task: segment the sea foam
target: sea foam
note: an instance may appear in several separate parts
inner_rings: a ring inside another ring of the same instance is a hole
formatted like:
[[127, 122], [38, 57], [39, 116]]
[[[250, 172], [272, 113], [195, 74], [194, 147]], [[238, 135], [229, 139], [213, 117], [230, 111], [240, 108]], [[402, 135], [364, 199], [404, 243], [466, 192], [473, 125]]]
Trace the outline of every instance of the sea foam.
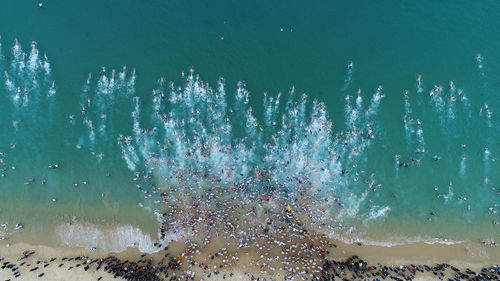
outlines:
[[121, 252], [129, 248], [137, 248], [139, 251], [147, 253], [153, 253], [159, 251], [159, 248], [154, 246], [154, 240], [151, 235], [143, 232], [140, 228], [129, 225], [123, 225], [112, 227], [107, 227], [84, 223], [70, 224], [66, 223], [58, 226], [56, 230], [61, 245], [82, 247], [89, 250], [94, 248], [100, 252]]

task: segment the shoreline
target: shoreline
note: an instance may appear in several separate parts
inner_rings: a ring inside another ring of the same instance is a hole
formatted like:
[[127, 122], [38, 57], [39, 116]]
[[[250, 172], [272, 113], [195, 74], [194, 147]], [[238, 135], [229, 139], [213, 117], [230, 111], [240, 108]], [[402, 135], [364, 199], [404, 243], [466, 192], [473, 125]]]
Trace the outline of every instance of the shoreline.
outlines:
[[[500, 248], [491, 248], [487, 256], [475, 256], [465, 243], [451, 245], [418, 243], [386, 247], [370, 245], [346, 244], [339, 241], [329, 239], [327, 248], [315, 250], [318, 255], [299, 253], [288, 255], [290, 259], [301, 259], [305, 264], [309, 259], [313, 264], [307, 265], [311, 270], [314, 266], [321, 269], [313, 274], [302, 268], [293, 274], [286, 270], [287, 266], [286, 258], [280, 261], [264, 263], [259, 260], [260, 252], [256, 249], [241, 251], [231, 245], [224, 248], [225, 240], [216, 238], [204, 247], [192, 247], [192, 240], [169, 242], [168, 249], [151, 254], [145, 254], [134, 248], [129, 248], [121, 253], [103, 252], [92, 252], [84, 248], [63, 246], [55, 247], [36, 245], [18, 241], [7, 247], [5, 241], [0, 242], [0, 265], [12, 264], [20, 275], [17, 279], [10, 268], [3, 268], [0, 274], [0, 280], [31, 280], [35, 279], [56, 280], [115, 280], [123, 275], [125, 280], [140, 280], [135, 276], [116, 272], [112, 273], [103, 271], [108, 263], [117, 268], [131, 267], [133, 263], [147, 268], [138, 270], [139, 274], [154, 276], [159, 273], [158, 280], [168, 280], [175, 275], [174, 280], [257, 280], [301, 280], [300, 277], [311, 279], [323, 277], [336, 273], [343, 274], [347, 280], [357, 280], [356, 274], [361, 274], [362, 268], [348, 269], [349, 265], [362, 265], [372, 273], [384, 266], [394, 271], [394, 277], [398, 268], [407, 268], [412, 264], [412, 270], [405, 270], [407, 275], [413, 272], [413, 280], [435, 280], [434, 271], [452, 278], [456, 268], [465, 275], [467, 269], [477, 272], [484, 268], [490, 268], [500, 260]], [[334, 264], [344, 264], [346, 269], [334, 271]], [[292, 239], [287, 247], [293, 247], [298, 244]], [[492, 277], [500, 278], [499, 268]], [[25, 251], [33, 254], [23, 259]], [[422, 265], [423, 273], [418, 270], [418, 265]], [[69, 258], [62, 262], [63, 257]], [[273, 253], [271, 248], [267, 253]], [[427, 266], [432, 270], [426, 271]], [[447, 267], [453, 269], [446, 271]], [[43, 273], [41, 277], [36, 277]]]
[[[227, 279], [246, 280], [310, 280], [336, 276], [350, 280], [401, 276], [397, 280], [435, 280], [435, 275], [454, 277], [454, 273], [469, 276], [486, 268], [499, 279], [497, 268], [490, 267], [500, 260], [500, 250], [495, 247], [488, 247], [477, 242], [447, 243], [452, 241], [433, 239], [425, 241], [400, 245], [371, 245], [362, 241], [361, 237], [370, 237], [369, 233], [346, 233], [347, 227], [331, 219], [319, 204], [318, 200], [306, 193], [298, 193], [300, 198], [289, 198], [285, 192], [276, 191], [266, 197], [258, 192], [245, 192], [244, 186], [228, 188], [215, 185], [210, 187], [206, 195], [199, 194], [200, 190], [186, 193], [183, 188], [172, 188], [161, 194], [164, 204], [164, 214], [157, 214], [159, 225], [158, 240], [146, 235], [138, 228], [123, 226], [99, 226], [78, 222], [62, 224], [52, 236], [54, 245], [78, 245], [74, 246], [40, 246], [41, 242], [27, 239], [30, 235], [14, 235], [0, 242], [0, 258], [6, 258], [12, 269], [0, 273], [7, 281], [16, 272], [22, 275], [14, 278], [18, 280], [25, 275], [29, 281], [36, 261], [46, 261], [49, 268], [40, 278], [51, 275], [50, 280], [69, 280], [79, 266], [87, 269], [80, 280], [106, 280], [120, 277], [126, 280], [223, 280]], [[78, 258], [77, 262], [65, 263], [60, 267], [51, 266], [50, 260], [59, 260], [64, 257]], [[22, 265], [24, 254], [35, 252]], [[345, 232], [349, 237], [336, 236]], [[350, 245], [341, 241], [355, 242]], [[147, 255], [145, 249], [152, 249]], [[8, 242], [11, 246], [6, 248]]]

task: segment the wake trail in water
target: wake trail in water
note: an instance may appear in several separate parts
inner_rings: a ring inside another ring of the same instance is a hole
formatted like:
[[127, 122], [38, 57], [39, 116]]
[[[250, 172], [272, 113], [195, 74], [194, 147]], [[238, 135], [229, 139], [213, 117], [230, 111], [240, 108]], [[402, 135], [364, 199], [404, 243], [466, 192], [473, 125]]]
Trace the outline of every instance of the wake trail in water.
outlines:
[[354, 63], [351, 61], [349, 61], [347, 67], [347, 72], [346, 77], [343, 84], [342, 92], [345, 93], [349, 89], [352, 84], [352, 78], [354, 70]]
[[411, 105], [410, 102], [408, 92], [409, 91], [405, 90], [404, 95], [404, 113], [403, 120], [404, 124], [405, 136], [407, 140], [407, 141], [411, 146], [411, 144], [413, 140], [413, 135], [415, 134], [414, 121], [412, 115]]
[[[4, 77], [4, 83], [6, 92], [6, 96], [13, 107], [7, 111], [11, 113], [8, 118], [12, 125], [14, 130], [12, 131], [13, 145], [17, 142], [16, 139], [34, 139], [41, 135], [52, 126], [54, 119], [54, 98], [56, 94], [56, 87], [51, 75], [50, 65], [46, 55], [42, 61], [36, 42], [31, 42], [31, 50], [28, 56], [23, 50], [21, 45], [17, 39], [11, 49], [12, 59], [8, 68], [3, 64], [4, 56], [0, 62]], [[34, 129], [30, 135], [23, 132], [28, 129]], [[35, 146], [40, 145], [35, 142]]]
[[[369, 94], [362, 91], [349, 95], [352, 84], [353, 66], [350, 62], [342, 90], [345, 101], [343, 112], [345, 131], [338, 131], [329, 115], [326, 104], [305, 94], [298, 94], [293, 86], [287, 93], [273, 95], [265, 93], [261, 104], [252, 103], [250, 93], [244, 81], [239, 82], [233, 90], [228, 90], [222, 77], [212, 88], [192, 71], [186, 76], [182, 75], [182, 85], [169, 84], [162, 77], [146, 97], [136, 89], [136, 71], [123, 67], [117, 71], [102, 68], [94, 79], [91, 74], [81, 89], [76, 112], [69, 120], [76, 136], [73, 143], [79, 149], [88, 149], [98, 162], [97, 170], [116, 160], [128, 169], [141, 196], [139, 204], [145, 211], [163, 214], [165, 210], [173, 211], [161, 219], [173, 224], [168, 229], [186, 233], [193, 229], [207, 232], [206, 218], [215, 218], [228, 227], [247, 214], [255, 221], [258, 212], [268, 205], [288, 217], [296, 216], [316, 230], [323, 230], [326, 235], [342, 232], [351, 238], [357, 235], [353, 220], [368, 225], [390, 218], [397, 206], [377, 192], [383, 186], [377, 180], [384, 175], [385, 148], [391, 156], [397, 145], [411, 152], [411, 164], [396, 156], [396, 180], [405, 180], [404, 168], [420, 165], [420, 159], [436, 165], [442, 158], [425, 159], [426, 144], [437, 153], [444, 147], [453, 154], [452, 140], [459, 140], [469, 129], [476, 133], [473, 121], [466, 121], [471, 115], [471, 104], [465, 93], [452, 82], [445, 88], [437, 84], [431, 89], [424, 89], [421, 75], [417, 79], [416, 95], [404, 91], [402, 124], [398, 116], [396, 130], [404, 130], [403, 140], [393, 138], [377, 147], [375, 140], [384, 133], [385, 124], [378, 117], [385, 94], [380, 85]], [[11, 63], [0, 61], [4, 76], [5, 106], [10, 112], [0, 114], [17, 128], [12, 135], [28, 143], [34, 139], [52, 134], [48, 120], [54, 110], [47, 111], [57, 98], [48, 59], [42, 55], [34, 41], [27, 56], [17, 40], [13, 45]], [[455, 154], [461, 156], [461, 160], [451, 162], [453, 175], [446, 174], [446, 167], [441, 172], [450, 178], [457, 175], [464, 182], [472, 177], [472, 163], [482, 157], [485, 182], [494, 170], [493, 158], [487, 148], [482, 154], [462, 151]], [[481, 110], [487, 129], [486, 134], [494, 136], [494, 111], [486, 102]], [[233, 213], [235, 204], [256, 207], [241, 213]], [[455, 202], [451, 190], [442, 196], [451, 207]], [[253, 109], [263, 105], [263, 113], [260, 117]], [[197, 200], [210, 198], [206, 206], [199, 205]], [[408, 189], [418, 187], [409, 177]], [[210, 199], [233, 198], [222, 205], [219, 200]], [[483, 147], [494, 147], [491, 138]], [[418, 169], [408, 175], [420, 176]], [[406, 192], [389, 188], [388, 192]], [[194, 218], [207, 215], [199, 222]], [[35, 132], [27, 130], [28, 126], [35, 128]], [[212, 209], [221, 210], [215, 216]], [[425, 201], [422, 208], [430, 208]], [[429, 92], [429, 98], [425, 98], [424, 92]], [[463, 123], [464, 132], [458, 128]], [[466, 157], [473, 159], [466, 163]]]
[[[290, 92], [285, 113], [279, 117], [280, 93], [275, 97], [264, 96], [264, 122], [260, 122], [254, 115], [249, 103], [249, 95], [244, 82], [239, 82], [235, 94], [234, 110], [227, 105], [225, 98], [225, 86], [221, 78], [215, 91], [192, 73], [186, 79], [185, 88], [171, 85], [168, 100], [172, 104], [170, 112], [162, 112], [166, 107], [161, 104], [167, 100], [163, 90], [164, 81], [152, 92], [152, 129], [147, 129], [142, 125], [139, 98], [133, 99], [134, 110], [132, 114], [133, 132], [132, 136], [120, 136], [118, 142], [127, 167], [133, 172], [143, 171], [152, 175], [159, 173], [170, 184], [178, 185], [181, 181], [193, 186], [204, 186], [205, 179], [216, 179], [219, 184], [225, 185], [233, 183], [244, 184], [251, 190], [260, 190], [268, 184], [286, 190], [292, 190], [297, 182], [307, 182], [316, 187], [315, 192], [328, 190], [332, 191], [345, 188], [354, 191], [351, 185], [359, 185], [358, 181], [360, 176], [356, 163], [373, 138], [374, 132], [371, 127], [383, 96], [380, 87], [374, 94], [368, 108], [364, 111], [360, 94], [355, 102], [355, 108], [350, 112], [349, 131], [346, 135], [342, 134], [335, 135], [324, 104], [317, 101], [313, 101], [310, 115], [306, 115], [307, 95], [302, 95], [299, 100], [294, 101], [294, 88]], [[362, 196], [346, 198], [350, 206], [360, 206], [356, 201], [365, 200]], [[245, 125], [239, 131], [233, 132], [234, 122]], [[346, 159], [341, 159], [337, 151], [344, 151]], [[355, 210], [346, 213], [354, 214]]]

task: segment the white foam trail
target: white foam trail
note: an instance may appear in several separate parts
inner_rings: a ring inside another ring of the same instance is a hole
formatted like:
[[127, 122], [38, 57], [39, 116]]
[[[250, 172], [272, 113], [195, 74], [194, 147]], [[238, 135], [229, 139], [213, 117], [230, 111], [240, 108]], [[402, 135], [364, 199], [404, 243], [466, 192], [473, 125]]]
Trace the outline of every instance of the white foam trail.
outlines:
[[[151, 113], [152, 129], [146, 129], [142, 119], [138, 100], [131, 98], [123, 99], [132, 101], [132, 136], [119, 136], [118, 143], [124, 162], [131, 171], [144, 171], [148, 174], [153, 173], [163, 176], [167, 184], [178, 185], [179, 179], [190, 187], [203, 186], [204, 178], [219, 181], [223, 184], [239, 183], [263, 188], [255, 175], [265, 170], [267, 174], [263, 180], [284, 188], [293, 187], [297, 181], [308, 181], [319, 190], [349, 189], [360, 179], [356, 160], [363, 155], [362, 151], [368, 147], [374, 135], [371, 126], [383, 95], [380, 87], [374, 94], [368, 108], [364, 112], [362, 95], [358, 95], [349, 114], [352, 129], [341, 138], [345, 143], [332, 142], [332, 124], [329, 120], [325, 104], [314, 101], [310, 113], [306, 112], [307, 96], [303, 94], [297, 102], [294, 98], [294, 91], [292, 87], [284, 113], [281, 117], [281, 129], [278, 129], [280, 95], [276, 98], [264, 97], [264, 125], [260, 124], [249, 105], [249, 95], [244, 82], [240, 82], [235, 94], [234, 110], [227, 106], [223, 79], [219, 80], [215, 92], [192, 74], [187, 77], [185, 87], [176, 87], [171, 83], [169, 97], [171, 112], [165, 112], [162, 103], [164, 99], [162, 79], [158, 88], [153, 91]], [[104, 113], [111, 115], [115, 102], [111, 99], [120, 97], [124, 91], [131, 92], [120, 85], [127, 79], [127, 87], [133, 84], [123, 68], [113, 83], [113, 73], [109, 79], [104, 70], [97, 84], [95, 101], [88, 95], [90, 79], [84, 87], [80, 100], [89, 134], [93, 136], [94, 128], [88, 112], [93, 107], [92, 115]], [[361, 202], [366, 199], [366, 194], [352, 197], [345, 201], [345, 216], [352, 216], [357, 213]], [[244, 124], [238, 134], [244, 133], [242, 137], [233, 136], [232, 124]], [[107, 143], [98, 134], [96, 144]], [[338, 151], [344, 151], [348, 156], [340, 159]], [[265, 131], [264, 137], [272, 139], [270, 143], [262, 138]], [[339, 176], [349, 169], [345, 177]], [[89, 106], [91, 100], [95, 107]], [[201, 180], [199, 175], [205, 175]]]
[[459, 168], [459, 174], [462, 179], [465, 179], [466, 177], [466, 159], [467, 161], [465, 153], [462, 153]]
[[403, 117], [404, 127], [405, 131], [405, 135], [407, 139], [408, 142], [411, 142], [413, 134], [415, 133], [414, 124], [413, 117], [412, 119], [411, 113], [412, 115], [411, 105], [409, 100], [408, 91], [404, 91], [404, 106], [405, 114]]
[[28, 64], [28, 68], [31, 72], [36, 73], [40, 63], [39, 60], [39, 52], [36, 47], [36, 42], [33, 41], [32, 43], [32, 47], [31, 52], [29, 56]]
[[[8, 94], [15, 109], [15, 115], [25, 114], [29, 111], [33, 113], [41, 111], [40, 102], [43, 98], [42, 93], [47, 88], [47, 97], [53, 97], [56, 92], [54, 83], [49, 87], [51, 79], [49, 73], [39, 71], [42, 64], [39, 57], [39, 51], [36, 46], [36, 42], [32, 42], [29, 57], [23, 52], [20, 44], [16, 39], [11, 51], [13, 56], [9, 72], [5, 71], [5, 84]], [[44, 112], [50, 113], [48, 121], [52, 121], [53, 104], [50, 100], [47, 108]]]
[[9, 79], [8, 73], [6, 71], [5, 74], [6, 77], [5, 81], [5, 85], [9, 93], [12, 93], [16, 88], [13, 81]]
[[276, 126], [276, 122], [273, 120], [276, 120], [278, 116], [279, 113], [278, 113], [280, 101], [281, 93], [278, 94], [276, 98], [271, 97], [267, 98], [267, 93], [264, 93], [264, 108], [266, 109], [265, 114], [265, 123], [267, 127], [272, 127]]
[[418, 126], [416, 133], [418, 145], [418, 147], [417, 149], [421, 151], [419, 152], [425, 152], [425, 142], [424, 137], [423, 130], [421, 126], [422, 125]]
[[11, 68], [13, 73], [17, 73], [20, 67], [21, 67], [22, 51], [21, 47], [17, 39], [15, 39], [15, 43], [11, 50], [12, 51], [13, 59], [11, 63]]
[[353, 98], [349, 95], [346, 95], [345, 100], [345, 102], [346, 100], [344, 109], [345, 115], [345, 119], [348, 125], [348, 128], [353, 127], [353, 121], [352, 117], [353, 113], [353, 108], [351, 104], [352, 103], [351, 98]]
[[380, 102], [385, 96], [386, 95], [382, 93], [382, 88], [380, 85], [377, 90], [374, 94], [371, 100], [370, 106], [367, 110], [366, 115], [367, 120], [371, 121], [371, 118], [375, 116], [378, 112]]
[[123, 158], [125, 161], [129, 170], [134, 171], [136, 170], [136, 165], [129, 155], [125, 150], [124, 147], [121, 147], [123, 151]]
[[423, 83], [422, 76], [420, 75], [418, 75], [417, 79], [417, 83], [416, 85], [417, 89], [417, 93], [419, 93], [419, 94], [423, 92]]
[[455, 110], [456, 98], [456, 94], [455, 87], [453, 81], [451, 81], [450, 84], [450, 88], [448, 104], [448, 119], [450, 120], [454, 120], [455, 118]]
[[444, 103], [445, 104], [443, 99], [441, 96], [443, 87], [435, 85], [433, 89], [431, 90], [429, 94], [431, 98], [431, 102], [435, 111], [439, 113], [443, 112], [444, 107]]
[[487, 126], [490, 128], [492, 128], [493, 127], [492, 118], [493, 113], [492, 112], [490, 108], [486, 103], [484, 106], [484, 110], [487, 122]]
[[55, 96], [56, 94], [55, 82], [53, 82], [47, 93], [47, 97], [49, 97], [50, 98]]
[[131, 97], [135, 95], [135, 90], [136, 76], [136, 72], [135, 67], [132, 72], [132, 74], [128, 82], [127, 83], [127, 97]]
[[136, 170], [137, 164], [140, 161], [135, 150], [131, 144], [131, 140], [130, 137], [126, 137], [120, 136], [119, 140], [119, 144], [122, 151], [122, 156], [126, 163], [129, 170], [134, 171]]
[[453, 199], [454, 194], [452, 190], [453, 189], [449, 189], [448, 193], [447, 194], [443, 194], [443, 197], [445, 201], [445, 203]]
[[91, 147], [94, 148], [95, 142], [95, 135], [94, 128], [92, 120], [86, 118], [85, 116], [83, 123], [84, 121], [84, 126], [85, 124], [88, 129], [88, 137], [90, 144]]
[[[483, 69], [483, 56], [482, 58], [481, 54], [478, 53], [476, 56], [476, 58], [477, 66], [479, 70]], [[481, 72], [483, 76], [485, 75], [483, 74], [485, 73]]]
[[354, 70], [354, 65], [352, 61], [351, 60], [348, 64], [347, 68], [347, 72], [346, 77], [344, 81], [344, 86], [343, 84], [342, 92], [343, 92], [347, 91], [350, 86], [351, 86], [352, 82], [352, 77]]
[[50, 64], [46, 55], [44, 55], [44, 61], [42, 65], [44, 70], [45, 70], [46, 75], [50, 75], [51, 73], [51, 71]]
[[470, 102], [464, 90], [462, 89], [458, 89], [457, 94], [459, 98], [458, 98], [459, 100], [462, 104], [464, 111], [465, 112], [467, 117], [470, 118], [472, 113], [472, 112], [470, 109]]
[[135, 141], [137, 145], [139, 151], [144, 159], [148, 159], [147, 146], [146, 136], [145, 135], [142, 131], [143, 131], [140, 127], [140, 110], [139, 97], [135, 97], [134, 100], [135, 105], [135, 109], [132, 113], [133, 123], [133, 129], [135, 137]]
[[352, 103], [351, 98], [350, 96], [346, 96], [345, 114], [346, 124], [347, 122], [347, 127], [350, 131], [361, 127], [363, 121], [361, 120], [363, 109], [363, 101], [360, 90], [359, 89], [358, 94], [353, 107]]

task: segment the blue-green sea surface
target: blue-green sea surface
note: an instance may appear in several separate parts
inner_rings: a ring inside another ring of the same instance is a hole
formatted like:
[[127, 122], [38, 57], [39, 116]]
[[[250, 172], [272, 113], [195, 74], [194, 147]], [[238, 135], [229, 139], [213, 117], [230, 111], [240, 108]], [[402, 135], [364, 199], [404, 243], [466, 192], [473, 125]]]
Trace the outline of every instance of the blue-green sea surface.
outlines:
[[[70, 1], [50, 0], [41, 9], [33, 1], [7, 1], [0, 8], [1, 55], [0, 60], [0, 153], [2, 176], [0, 180], [0, 232], [17, 234], [40, 243], [67, 243], [79, 239], [78, 230], [89, 231], [98, 236], [107, 231], [124, 234], [123, 243], [109, 248], [119, 250], [136, 242], [133, 237], [141, 236], [142, 250], [151, 251], [146, 244], [157, 239], [157, 214], [162, 212], [160, 193], [172, 186], [197, 185], [201, 173], [230, 186], [247, 182], [249, 189], [259, 190], [271, 185], [293, 193], [298, 184], [308, 183], [308, 190], [321, 202], [322, 221], [344, 227], [330, 235], [349, 241], [360, 239], [386, 244], [427, 240], [480, 242], [500, 239], [500, 207], [499, 124], [500, 50], [500, 3], [496, 1], [380, 1], [311, 1], [131, 1]], [[79, 228], [60, 228], [70, 222]], [[15, 224], [24, 224], [23, 230], [15, 230]]]

